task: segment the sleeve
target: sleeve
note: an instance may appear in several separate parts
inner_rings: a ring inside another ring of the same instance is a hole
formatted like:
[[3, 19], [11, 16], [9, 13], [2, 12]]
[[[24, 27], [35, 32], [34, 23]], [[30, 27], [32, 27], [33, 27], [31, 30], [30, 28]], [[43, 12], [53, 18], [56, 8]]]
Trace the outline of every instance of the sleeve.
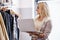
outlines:
[[47, 39], [49, 34], [50, 34], [52, 28], [51, 21], [48, 21], [45, 25], [46, 29], [45, 27], [44, 34], [44, 38]]

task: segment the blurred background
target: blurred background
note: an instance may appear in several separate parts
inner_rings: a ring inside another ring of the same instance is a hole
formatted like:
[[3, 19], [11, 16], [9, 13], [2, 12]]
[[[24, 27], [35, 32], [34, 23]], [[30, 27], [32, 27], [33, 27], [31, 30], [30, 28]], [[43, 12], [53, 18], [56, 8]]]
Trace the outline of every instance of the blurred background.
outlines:
[[[37, 4], [36, 4], [38, 0], [7, 0], [3, 1], [5, 0], [0, 0], [0, 2], [1, 2], [5, 4], [9, 4], [10, 8], [13, 10], [17, 13], [21, 15], [21, 17], [23, 20], [32, 19], [34, 18], [36, 14], [36, 9], [35, 11], [36, 7]], [[51, 0], [47, 1], [45, 0], [46, 3], [47, 2], [49, 8], [49, 12], [52, 23], [52, 28], [51, 32], [49, 36], [49, 40], [60, 40], [60, 29], [59, 31], [60, 27], [60, 0]], [[30, 22], [28, 21], [27, 21], [25, 22]], [[19, 28], [21, 27], [20, 25]], [[40, 0], [40, 1], [41, 1], [42, 0]], [[20, 24], [20, 21], [19, 22]], [[25, 24], [25, 23], [24, 22], [24, 24]], [[43, 1], [44, 1], [44, 0], [43, 0]]]

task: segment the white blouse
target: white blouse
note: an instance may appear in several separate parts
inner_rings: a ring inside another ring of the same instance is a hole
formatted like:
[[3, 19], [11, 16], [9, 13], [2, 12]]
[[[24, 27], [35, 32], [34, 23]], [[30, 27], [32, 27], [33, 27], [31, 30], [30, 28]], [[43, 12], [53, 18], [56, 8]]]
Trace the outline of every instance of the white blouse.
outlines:
[[37, 19], [39, 16], [38, 14], [34, 20], [35, 28], [37, 32], [40, 32], [40, 30], [43, 26], [44, 28], [44, 22], [47, 22], [49, 20], [49, 16], [48, 19], [46, 16], [42, 21], [38, 21]]

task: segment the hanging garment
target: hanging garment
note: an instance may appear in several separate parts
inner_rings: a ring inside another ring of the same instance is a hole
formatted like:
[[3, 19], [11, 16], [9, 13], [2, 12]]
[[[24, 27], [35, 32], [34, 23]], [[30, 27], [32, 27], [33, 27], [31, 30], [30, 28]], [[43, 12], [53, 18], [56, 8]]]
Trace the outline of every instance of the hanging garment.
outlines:
[[13, 40], [13, 18], [11, 14], [10, 15], [10, 10], [4, 12], [2, 11], [0, 11], [2, 15], [6, 28], [9, 38], [9, 40]]
[[1, 25], [0, 26], [0, 40], [5, 40], [2, 30]]
[[1, 14], [0, 12], [0, 40], [9, 40], [6, 28], [5, 29], [5, 25]]
[[2, 10], [1, 13], [3, 17], [4, 21], [7, 31], [9, 38], [9, 40], [13, 40], [16, 39], [14, 40], [19, 40], [19, 31], [17, 21], [18, 16], [16, 14], [15, 16], [11, 15], [10, 10], [8, 10], [4, 12]]
[[17, 15], [13, 15], [14, 19], [14, 29], [13, 27], [14, 31], [13, 29], [14, 40], [19, 40], [19, 32], [17, 20], [18, 16]]
[[19, 40], [19, 33], [18, 22], [17, 21], [18, 17], [19, 16], [15, 15], [15, 18], [17, 30], [16, 29], [17, 33], [17, 40]]
[[[17, 20], [18, 16], [16, 15], [12, 15], [13, 19], [11, 20], [10, 20], [12, 28], [11, 26], [11, 30], [12, 38], [14, 40], [19, 40], [19, 30]], [[10, 14], [11, 14], [9, 9], [8, 11], [5, 11]]]

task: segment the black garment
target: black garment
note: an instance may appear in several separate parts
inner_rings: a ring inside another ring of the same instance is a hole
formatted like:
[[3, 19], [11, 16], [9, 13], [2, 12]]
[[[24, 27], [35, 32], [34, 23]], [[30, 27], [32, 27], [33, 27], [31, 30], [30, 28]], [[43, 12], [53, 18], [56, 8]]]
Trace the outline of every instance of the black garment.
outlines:
[[13, 33], [13, 23], [14, 19], [12, 15], [10, 14], [10, 10], [6, 10], [8, 11], [4, 11], [10, 15], [10, 19], [9, 17], [10, 21], [11, 30]]
[[2, 11], [0, 11], [2, 15], [6, 28], [9, 38], [9, 40], [13, 40], [13, 18], [11, 14], [10, 15], [10, 10], [4, 12]]
[[17, 35], [18, 33], [17, 38], [19, 40], [19, 28], [17, 28]]

